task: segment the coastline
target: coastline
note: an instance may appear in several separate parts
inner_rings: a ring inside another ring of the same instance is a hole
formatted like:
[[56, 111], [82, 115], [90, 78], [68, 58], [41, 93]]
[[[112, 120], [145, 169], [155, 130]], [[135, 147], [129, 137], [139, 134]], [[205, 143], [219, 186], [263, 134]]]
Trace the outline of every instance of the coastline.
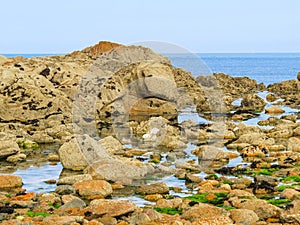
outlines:
[[[299, 106], [300, 100], [300, 82], [295, 73], [294, 79], [266, 86], [246, 77], [240, 78], [232, 77], [222, 73], [194, 78], [190, 73], [172, 66], [168, 59], [142, 47], [129, 47], [107, 42], [101, 42], [94, 46], [65, 55], [26, 59], [21, 57], [1, 61], [1, 85], [0, 138], [1, 173], [16, 168], [39, 150], [39, 145], [46, 143], [58, 143], [55, 151], [40, 157], [50, 165], [61, 164], [66, 172], [51, 182], [58, 184], [54, 192], [43, 194], [28, 192], [22, 189], [22, 179], [17, 176], [0, 175], [0, 220], [4, 224], [27, 224], [54, 224], [59, 222], [83, 224], [198, 224], [206, 222], [218, 224], [231, 224], [246, 221], [257, 224], [279, 223], [284, 224], [297, 224], [300, 210], [300, 138]], [[172, 186], [161, 181], [161, 177], [171, 176], [185, 183], [185, 187]], [[122, 195], [143, 199], [150, 204], [139, 208], [134, 202], [121, 199]], [[178, 112], [188, 109], [185, 121], [178, 123]], [[94, 124], [104, 138], [93, 138]], [[92, 105], [89, 100], [93, 100], [89, 93], [96, 93], [97, 99]], [[192, 119], [197, 115], [206, 121], [197, 123]], [[257, 124], [246, 124], [253, 118]], [[148, 176], [156, 178], [148, 183]], [[96, 85], [91, 87], [87, 85], [96, 81]], [[91, 112], [96, 118], [90, 119]]]

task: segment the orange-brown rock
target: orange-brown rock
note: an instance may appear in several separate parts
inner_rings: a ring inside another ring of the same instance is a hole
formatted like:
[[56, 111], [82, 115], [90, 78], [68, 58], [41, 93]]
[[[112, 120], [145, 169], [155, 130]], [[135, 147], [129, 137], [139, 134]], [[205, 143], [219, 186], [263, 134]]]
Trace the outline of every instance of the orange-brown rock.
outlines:
[[19, 195], [12, 198], [12, 200], [23, 201], [27, 201], [31, 200], [35, 197], [35, 193], [34, 192], [31, 192], [27, 193], [23, 195]]
[[117, 200], [97, 199], [92, 201], [91, 201], [90, 205], [84, 209], [83, 208], [83, 212], [90, 212], [93, 214], [99, 215], [103, 215], [115, 217], [127, 214], [131, 212], [134, 212], [137, 208], [137, 207], [134, 203], [127, 200]]
[[21, 187], [22, 185], [22, 178], [20, 176], [8, 175], [0, 175], [0, 189], [7, 188], [14, 188]]
[[89, 199], [102, 198], [104, 198], [109, 195], [112, 194], [112, 189], [111, 185], [107, 182], [103, 180], [92, 180], [90, 181], [86, 181], [78, 182], [73, 185], [76, 190], [79, 194], [80, 196], [85, 197]]
[[82, 51], [90, 56], [97, 56], [105, 52], [107, 52], [116, 47], [122, 46], [121, 44], [105, 41], [100, 41], [99, 43], [93, 46], [88, 47], [82, 50]]

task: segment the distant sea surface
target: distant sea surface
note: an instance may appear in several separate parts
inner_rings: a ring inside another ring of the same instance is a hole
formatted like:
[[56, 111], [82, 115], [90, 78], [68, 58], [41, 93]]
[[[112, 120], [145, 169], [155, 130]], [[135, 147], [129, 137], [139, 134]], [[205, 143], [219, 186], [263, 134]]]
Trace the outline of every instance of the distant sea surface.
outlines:
[[[171, 60], [174, 66], [183, 68], [188, 71], [192, 72], [196, 77], [200, 74], [209, 75], [215, 72], [220, 72], [225, 73], [234, 77], [246, 76], [253, 79], [257, 80], [258, 83], [263, 83], [267, 85], [280, 82], [286, 80], [296, 79], [298, 71], [300, 73], [300, 53], [205, 53], [187, 54], [166, 54]], [[56, 54], [3, 54], [7, 57], [13, 57], [21, 55], [27, 58], [41, 56], [50, 56]]]

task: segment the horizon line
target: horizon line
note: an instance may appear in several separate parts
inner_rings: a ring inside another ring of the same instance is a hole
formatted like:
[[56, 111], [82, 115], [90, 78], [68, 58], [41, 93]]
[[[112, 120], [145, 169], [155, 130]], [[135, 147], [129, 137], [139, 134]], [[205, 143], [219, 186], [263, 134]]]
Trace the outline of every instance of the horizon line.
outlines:
[[[282, 54], [289, 53], [296, 54], [300, 54], [300, 51], [269, 51], [271, 52], [265, 51], [259, 51], [255, 52], [251, 51], [253, 52], [189, 52], [160, 52], [157, 54]], [[22, 52], [12, 53], [1, 53], [0, 51], [0, 55], [4, 56], [7, 55], [48, 55], [53, 55], [51, 56], [60, 55], [64, 55], [69, 54], [72, 52], [60, 53], [62, 52], [57, 53], [49, 52], [28, 52], [20, 53]]]

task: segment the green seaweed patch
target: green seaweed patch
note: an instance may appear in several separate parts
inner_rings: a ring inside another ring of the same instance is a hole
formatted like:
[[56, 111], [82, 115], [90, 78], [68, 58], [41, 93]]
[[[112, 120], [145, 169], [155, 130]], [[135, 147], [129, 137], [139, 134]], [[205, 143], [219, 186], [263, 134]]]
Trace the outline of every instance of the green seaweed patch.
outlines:
[[233, 186], [233, 182], [229, 180], [225, 180], [221, 182], [224, 184], [227, 184], [231, 186], [232, 184]]
[[300, 182], [300, 176], [298, 175], [294, 175], [286, 177], [283, 179], [284, 182], [289, 181]]
[[161, 208], [157, 207], [155, 207], [154, 210], [160, 213], [166, 213], [164, 214], [174, 215], [178, 214], [180, 215], [182, 214], [182, 210], [181, 208], [177, 209], [168, 207]]
[[49, 203], [48, 206], [51, 206], [57, 209], [62, 206], [60, 205], [62, 204], [56, 203]]
[[210, 174], [204, 178], [212, 180], [217, 180], [218, 178], [219, 177], [215, 174]]
[[160, 161], [156, 159], [152, 159], [148, 161], [151, 162], [155, 164], [159, 164], [160, 162]]
[[41, 216], [45, 217], [50, 216], [50, 214], [45, 212], [34, 212], [30, 210], [28, 211], [27, 212], [27, 216], [32, 217]]
[[283, 207], [292, 202], [292, 200], [290, 199], [271, 199], [267, 200], [267, 202], [278, 207]]
[[191, 196], [185, 197], [185, 198], [190, 200], [194, 202], [206, 203], [215, 204], [221, 204], [226, 200], [228, 199], [228, 193], [224, 193], [220, 192], [221, 193], [214, 193], [214, 194], [216, 197], [215, 198], [210, 200], [208, 199], [207, 198], [208, 193], [198, 194], [193, 195]]
[[232, 206], [228, 206], [223, 204], [217, 204], [216, 206], [224, 209], [228, 211], [231, 210], [236, 209], [236, 208]]
[[274, 196], [261, 196], [260, 199], [268, 200], [273, 199], [274, 199]]
[[245, 173], [247, 174], [260, 175], [264, 175], [271, 176], [275, 173], [273, 172], [279, 171], [279, 168], [263, 168], [258, 171], [250, 170], [246, 170]]
[[30, 149], [34, 150], [39, 148], [39, 145], [35, 142], [29, 141], [26, 141], [18, 143], [19, 147], [25, 149]]
[[283, 186], [278, 186], [277, 191], [280, 192], [284, 191], [284, 190], [289, 188], [292, 189], [296, 186], [293, 185], [281, 185]]

